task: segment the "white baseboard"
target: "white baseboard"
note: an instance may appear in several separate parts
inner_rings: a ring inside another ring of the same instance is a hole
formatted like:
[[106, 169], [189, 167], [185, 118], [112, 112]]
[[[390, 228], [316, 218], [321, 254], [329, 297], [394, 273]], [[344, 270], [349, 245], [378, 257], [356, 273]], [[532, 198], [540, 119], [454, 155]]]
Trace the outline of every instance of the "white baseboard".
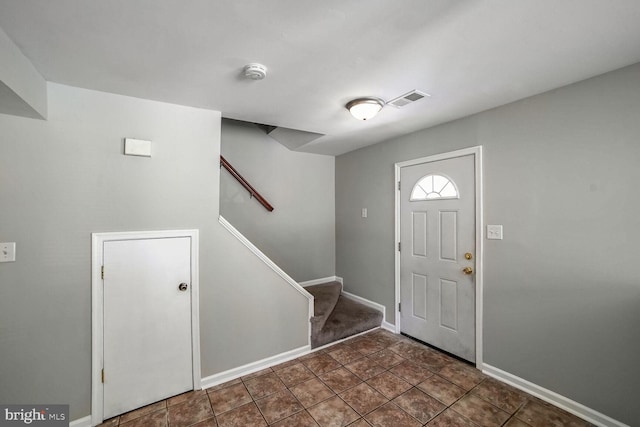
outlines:
[[92, 419], [91, 415], [89, 415], [82, 418], [80, 418], [70, 422], [69, 425], [71, 427], [91, 427], [92, 425]]
[[389, 323], [385, 321], [383, 321], [381, 325], [381, 328], [393, 333], [397, 333], [395, 325]]
[[[251, 363], [200, 379], [201, 381], [201, 388], [204, 389], [256, 372], [269, 367], [274, 366], [307, 354], [311, 352], [311, 347], [308, 345], [295, 349]], [[70, 427], [92, 427], [92, 420], [91, 416], [87, 416], [70, 422]]]
[[[361, 303], [367, 306], [375, 309], [383, 313], [383, 318], [381, 328], [396, 334], [400, 332], [396, 330], [396, 326], [386, 321], [386, 308], [384, 305], [371, 301], [367, 299], [354, 294], [343, 290], [342, 293], [345, 297], [352, 299]], [[337, 277], [337, 281], [342, 282], [342, 278]]]
[[396, 330], [396, 326], [386, 321], [386, 309], [384, 305], [377, 303], [356, 295], [343, 290], [342, 294], [346, 297], [354, 300], [379, 311], [383, 313], [383, 319], [381, 324], [381, 328], [393, 333], [399, 333]]
[[550, 390], [544, 388], [512, 374], [492, 366], [484, 363], [482, 368], [482, 372], [490, 376], [552, 404], [589, 422], [597, 426], [604, 427], [629, 427], [629, 426], [601, 413]]
[[341, 279], [336, 276], [328, 276], [328, 277], [311, 280], [302, 282], [299, 282], [299, 285], [303, 287], [313, 286], [316, 285], [330, 282], [337, 281], [341, 283]]
[[[384, 305], [374, 302], [359, 296], [343, 290], [342, 294], [346, 297], [350, 299], [354, 300], [383, 313], [383, 324], [391, 325], [386, 322], [386, 309]], [[395, 326], [394, 328], [393, 330], [395, 330]]]
[[296, 358], [309, 353], [311, 349], [309, 345], [292, 350], [254, 362], [213, 375], [201, 379], [201, 385], [202, 389], [210, 388], [210, 387], [227, 382], [240, 377], [246, 375], [265, 369]]

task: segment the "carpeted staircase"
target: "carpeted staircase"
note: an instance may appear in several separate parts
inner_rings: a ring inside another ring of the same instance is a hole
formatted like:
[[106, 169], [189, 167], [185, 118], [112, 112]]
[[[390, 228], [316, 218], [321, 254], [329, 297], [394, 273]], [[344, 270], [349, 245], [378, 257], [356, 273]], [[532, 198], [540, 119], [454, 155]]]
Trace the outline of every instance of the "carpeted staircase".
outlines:
[[335, 341], [381, 326], [383, 316], [381, 312], [348, 298], [341, 294], [342, 286], [338, 281], [321, 284], [304, 288], [314, 296], [314, 316], [311, 320], [311, 347], [316, 348]]

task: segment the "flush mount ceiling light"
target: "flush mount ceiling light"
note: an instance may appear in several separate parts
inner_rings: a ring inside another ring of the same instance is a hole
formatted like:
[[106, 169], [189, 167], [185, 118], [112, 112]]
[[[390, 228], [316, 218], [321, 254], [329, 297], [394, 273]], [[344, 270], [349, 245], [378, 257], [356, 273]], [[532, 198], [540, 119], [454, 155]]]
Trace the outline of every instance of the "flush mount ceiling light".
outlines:
[[245, 66], [243, 70], [246, 78], [253, 80], [261, 80], [266, 77], [267, 69], [264, 65], [257, 63], [252, 63]]
[[347, 103], [346, 107], [355, 118], [361, 120], [368, 120], [372, 118], [381, 110], [385, 103], [380, 99], [371, 97], [361, 98], [355, 99]]

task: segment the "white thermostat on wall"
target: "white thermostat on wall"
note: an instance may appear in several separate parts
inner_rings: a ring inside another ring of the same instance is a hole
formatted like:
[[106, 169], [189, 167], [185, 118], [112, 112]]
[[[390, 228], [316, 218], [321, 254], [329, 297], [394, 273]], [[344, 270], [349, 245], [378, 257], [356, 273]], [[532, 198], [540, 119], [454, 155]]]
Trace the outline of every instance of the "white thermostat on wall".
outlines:
[[125, 138], [124, 143], [124, 154], [127, 155], [149, 157], [151, 157], [151, 141], [135, 139], [131, 138]]

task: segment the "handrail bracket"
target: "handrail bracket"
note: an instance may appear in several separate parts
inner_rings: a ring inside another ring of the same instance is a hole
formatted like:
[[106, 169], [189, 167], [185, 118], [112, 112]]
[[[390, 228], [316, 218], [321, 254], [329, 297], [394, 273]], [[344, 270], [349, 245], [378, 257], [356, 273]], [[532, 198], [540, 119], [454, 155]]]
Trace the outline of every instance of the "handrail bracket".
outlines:
[[220, 154], [220, 166], [225, 168], [249, 193], [251, 198], [255, 197], [261, 205], [271, 213], [274, 209], [270, 203], [258, 192], [251, 185], [242, 175], [238, 173], [236, 169]]

